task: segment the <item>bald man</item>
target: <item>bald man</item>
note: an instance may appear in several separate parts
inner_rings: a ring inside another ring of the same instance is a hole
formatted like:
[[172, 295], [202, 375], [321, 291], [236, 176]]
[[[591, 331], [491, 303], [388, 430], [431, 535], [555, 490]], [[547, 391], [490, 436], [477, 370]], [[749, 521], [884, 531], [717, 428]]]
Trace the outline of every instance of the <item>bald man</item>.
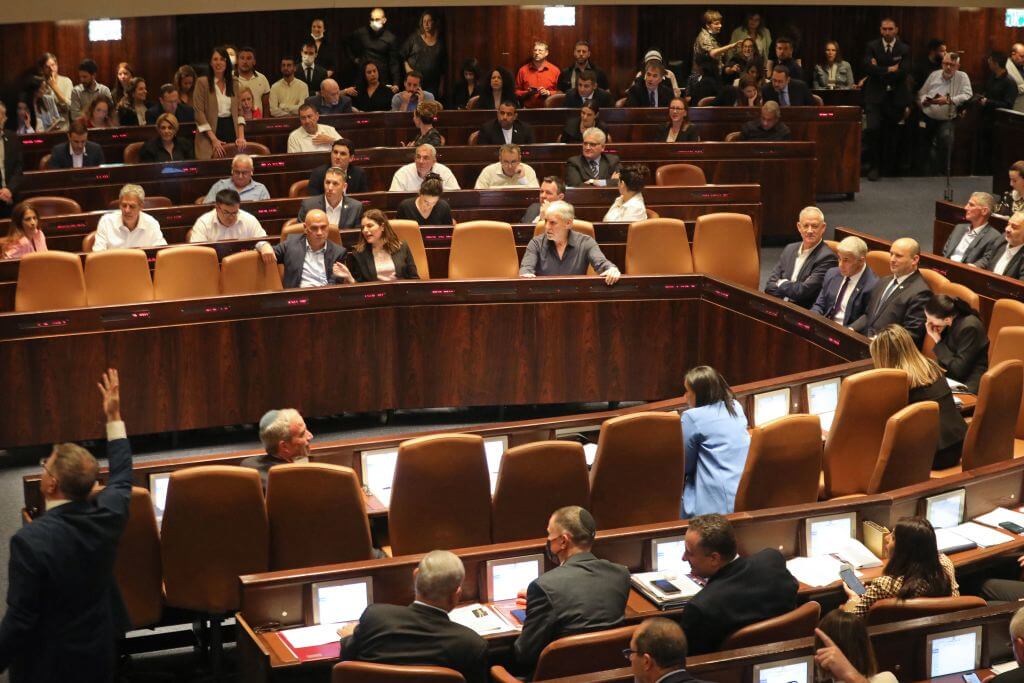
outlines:
[[306, 213], [304, 221], [304, 233], [290, 235], [272, 248], [266, 241], [257, 243], [256, 248], [262, 256], [263, 263], [268, 267], [276, 267], [276, 264], [283, 263], [285, 268], [283, 282], [284, 288], [313, 287], [344, 283], [342, 264], [347, 252], [345, 248], [327, 239], [329, 226], [327, 213], [318, 209], [313, 209]]
[[864, 313], [850, 325], [851, 329], [871, 337], [889, 324], [898, 324], [905, 327], [920, 348], [924, 338], [925, 320], [924, 306], [931, 297], [931, 291], [918, 270], [920, 248], [916, 240], [909, 238], [899, 238], [893, 242], [890, 248], [890, 270], [892, 274], [879, 281], [874, 290]]
[[319, 93], [306, 99], [305, 103], [313, 107], [319, 115], [347, 113], [352, 112], [352, 101], [349, 97], [342, 94], [339, 84], [334, 79], [326, 78], [320, 84]]

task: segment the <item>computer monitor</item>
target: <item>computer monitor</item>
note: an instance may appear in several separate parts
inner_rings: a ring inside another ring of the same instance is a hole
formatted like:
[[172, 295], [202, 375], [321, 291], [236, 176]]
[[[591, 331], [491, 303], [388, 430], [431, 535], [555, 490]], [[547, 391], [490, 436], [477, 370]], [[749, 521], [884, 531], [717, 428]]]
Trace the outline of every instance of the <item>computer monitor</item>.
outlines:
[[856, 538], [856, 513], [851, 512], [842, 514], [809, 518], [805, 520], [805, 540], [806, 556], [811, 557], [826, 555], [835, 552], [851, 538]]
[[813, 659], [810, 655], [784, 660], [755, 664], [753, 668], [753, 683], [813, 683]]
[[830, 429], [837, 405], [841, 378], [838, 377], [811, 383], [806, 385], [808, 413], [819, 416], [823, 430], [827, 431]]
[[357, 621], [365, 609], [373, 600], [372, 577], [353, 578], [312, 584], [312, 600], [314, 624], [328, 624]]
[[484, 445], [490, 479], [490, 488], [492, 495], [495, 489], [498, 474], [502, 457], [508, 448], [508, 436], [498, 436], [484, 438]]
[[654, 571], [662, 572], [669, 571], [684, 571], [689, 574], [689, 564], [683, 560], [683, 553], [685, 548], [684, 535], [651, 539], [651, 566]]
[[972, 627], [928, 635], [926, 639], [928, 658], [928, 677], [933, 678], [973, 670], [979, 666], [982, 640], [982, 626]]
[[362, 451], [360, 457], [363, 485], [370, 490], [385, 507], [389, 506], [394, 475], [398, 454], [398, 448], [381, 449]]
[[486, 569], [487, 595], [491, 601], [514, 600], [520, 591], [526, 590], [530, 583], [539, 577], [544, 568], [544, 556], [540, 554], [491, 560], [486, 563]]
[[157, 522], [159, 528], [165, 510], [171, 472], [149, 473], [149, 488]]
[[966, 489], [962, 488], [925, 498], [925, 516], [935, 529], [947, 528], [959, 525], [963, 520], [965, 507]]
[[790, 406], [791, 394], [790, 389], [786, 387], [781, 389], [758, 394], [753, 397], [754, 405], [754, 425], [759, 426], [770, 421], [786, 416], [790, 413]]

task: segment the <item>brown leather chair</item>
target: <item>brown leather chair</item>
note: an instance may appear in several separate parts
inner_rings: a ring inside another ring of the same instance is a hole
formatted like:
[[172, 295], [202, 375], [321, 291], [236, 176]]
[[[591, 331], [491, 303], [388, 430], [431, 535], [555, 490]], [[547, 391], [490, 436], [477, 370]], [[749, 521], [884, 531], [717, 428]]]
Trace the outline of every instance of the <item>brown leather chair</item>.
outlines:
[[[251, 141], [247, 141], [245, 149], [240, 151], [251, 156], [262, 155], [267, 155], [271, 154], [271, 150], [265, 145], [261, 143]], [[223, 145], [224, 149], [224, 156], [228, 158], [232, 157], [240, 152], [237, 147], [235, 143], [227, 143]]]
[[684, 457], [682, 428], [678, 414], [673, 411], [665, 412], [638, 412], [611, 418], [602, 423], [595, 460], [591, 469], [589, 510], [602, 530], [678, 519], [683, 489]]
[[891, 276], [890, 261], [890, 256], [888, 252], [879, 250], [869, 250], [866, 257], [866, 262], [869, 268], [880, 278]]
[[[817, 415], [789, 415], [752, 429], [750, 446], [735, 498], [735, 512], [791, 505], [813, 503], [817, 502], [822, 456], [821, 425]], [[778, 485], [766, 485], [766, 482], [778, 482]]]
[[627, 233], [625, 263], [625, 272], [631, 275], [666, 274], [687, 274], [695, 272], [684, 221], [672, 218], [641, 220], [630, 224]]
[[674, 186], [685, 187], [698, 186], [707, 184], [705, 173], [701, 167], [691, 164], [679, 163], [661, 165], [657, 169], [655, 175], [656, 179], [655, 183], [659, 186]]
[[838, 256], [839, 241], [831, 240], [823, 240], [826, 244], [832, 251], [832, 252]]
[[552, 513], [559, 508], [570, 505], [587, 506], [589, 501], [589, 476], [582, 444], [570, 441], [538, 441], [507, 449], [502, 458], [492, 500], [492, 522], [491, 543], [500, 543], [538, 538], [544, 535], [547, 523]]
[[724, 142], [740, 141], [739, 139], [743, 133], [740, 131], [734, 131], [727, 134], [724, 138]]
[[[163, 196], [155, 195], [157, 196], [146, 196], [143, 202], [143, 209], [164, 208], [173, 206], [173, 203], [170, 198]], [[120, 199], [111, 200], [107, 205], [109, 209], [117, 209], [120, 205]]]
[[82, 252], [87, 254], [92, 252], [94, 247], [97, 231], [92, 231], [86, 235], [83, 239], [82, 244]]
[[135, 164], [139, 163], [140, 152], [145, 143], [143, 142], [134, 142], [127, 145], [123, 148], [123, 160], [124, 164]]
[[532, 681], [539, 681], [586, 674], [618, 668], [623, 664], [622, 650], [627, 648], [637, 625], [632, 625], [601, 631], [563, 637], [548, 644], [541, 652]]
[[475, 145], [479, 144], [479, 138], [480, 134], [479, 130], [475, 130], [477, 131], [472, 131], [469, 135], [467, 144], [471, 145]]
[[818, 107], [824, 106], [824, 101], [819, 95], [812, 93], [811, 96], [813, 103], [814, 101], [814, 106], [820, 106]]
[[[1019, 360], [1024, 361], [1024, 325], [1020, 326], [1005, 326], [1001, 328], [994, 342], [990, 347], [990, 366], [994, 366], [1006, 360]], [[1021, 411], [1018, 416], [1015, 432], [1015, 440], [1014, 457], [1021, 457], [1024, 453], [1024, 401], [1022, 401]]]
[[886, 424], [890, 417], [907, 405], [909, 384], [906, 371], [893, 369], [874, 369], [852, 375], [844, 379], [840, 387], [837, 408], [824, 448], [823, 461], [824, 482], [823, 499], [866, 493], [868, 485], [879, 455]]
[[[292, 234], [301, 234], [305, 232], [305, 227], [303, 223], [297, 221], [297, 219], [290, 219], [282, 228], [280, 233], [282, 241]], [[336, 244], [341, 244], [340, 230], [337, 225], [328, 225], [328, 232], [327, 239]]]
[[697, 102], [696, 106], [701, 107], [710, 106], [714, 103], [717, 98], [716, 96], [707, 96], [702, 98]]
[[660, 215], [654, 210], [648, 207], [645, 207], [645, 212], [647, 219], [655, 219], [660, 218]]
[[988, 324], [988, 336], [990, 344], [990, 363], [999, 332], [1003, 327], [1012, 326], [1024, 326], [1024, 302], [1006, 298], [996, 299]]
[[378, 664], [362, 662], [346, 661], [335, 665], [332, 670], [330, 683], [465, 683], [464, 677], [458, 672], [452, 669], [432, 666], [411, 666]]
[[[575, 217], [572, 222], [572, 229], [576, 231], [596, 239], [596, 233], [592, 222], [583, 220]], [[544, 233], [545, 227], [543, 223], [539, 223], [535, 227], [533, 236], [535, 237]]]
[[923, 482], [928, 481], [939, 435], [939, 407], [935, 401], [923, 401], [911, 404], [895, 413], [887, 420], [877, 461], [866, 490], [866, 494], [876, 494]]
[[86, 256], [84, 272], [88, 305], [93, 306], [121, 305], [152, 301], [154, 297], [154, 290], [146, 252], [139, 249], [114, 249], [106, 251], [90, 253]]
[[472, 97], [467, 100], [466, 109], [477, 109], [479, 101], [479, 96], [477, 95]]
[[405, 219], [390, 219], [389, 222], [398, 237], [407, 244], [414, 259], [420, 279], [430, 279], [429, 264], [421, 231], [417, 221]]
[[114, 572], [116, 580], [133, 628], [138, 629], [156, 624], [160, 621], [163, 604], [163, 584], [160, 541], [152, 500], [146, 488], [132, 487], [128, 519], [118, 544]]
[[394, 556], [425, 552], [435, 549], [450, 549], [489, 544], [491, 529], [490, 481], [483, 441], [479, 435], [455, 434], [439, 434], [411, 439], [400, 444], [394, 475], [388, 520], [392, 550]]
[[24, 200], [31, 205], [40, 218], [55, 216], [59, 216], [83, 213], [80, 206], [75, 200], [60, 196], [35, 196]]
[[876, 601], [869, 609], [866, 618], [866, 622], [868, 626], [884, 624], [959, 611], [967, 610], [987, 606], [986, 600], [972, 595], [959, 597], [944, 597], [914, 598], [906, 600], [899, 600], [895, 598], [888, 598]]
[[216, 250], [212, 247], [187, 245], [163, 249], [158, 252], [154, 272], [154, 296], [156, 300], [192, 298], [216, 296], [220, 294], [220, 273]]
[[39, 167], [38, 165], [39, 170], [47, 170], [49, 166], [49, 163], [53, 155], [49, 153], [41, 157], [39, 163]]
[[288, 198], [298, 198], [306, 196], [309, 183], [309, 179], [305, 179], [294, 182], [290, 185], [288, 193]]
[[976, 311], [980, 311], [980, 299], [979, 295], [964, 285], [946, 280], [946, 282], [941, 284], [938, 288], [932, 290], [938, 294], [943, 294], [955, 297], [964, 301]]
[[15, 311], [23, 312], [54, 310], [83, 307], [87, 306], [87, 298], [85, 282], [81, 259], [78, 255], [66, 252], [48, 251], [30, 253], [21, 258], [18, 268], [18, 276], [15, 295]]
[[544, 108], [554, 108], [565, 107], [564, 103], [566, 98], [566, 93], [556, 92], [546, 97], [544, 104]]
[[615, 103], [615, 107], [618, 108], [625, 107], [627, 102], [628, 98], [624, 97], [617, 99]]
[[949, 279], [937, 271], [927, 268], [919, 268], [919, 272], [932, 292], [939, 292], [944, 285], [949, 283]]
[[733, 213], [712, 213], [697, 217], [692, 247], [694, 271], [705, 274], [754, 289], [758, 289], [760, 276], [759, 261], [759, 249], [755, 239], [753, 224], [749, 215]]
[[512, 228], [508, 223], [481, 220], [462, 223], [453, 229], [450, 249], [448, 278], [453, 279], [494, 278], [518, 278], [519, 264]]
[[[364, 497], [355, 473], [351, 468], [321, 463], [293, 463], [274, 466], [268, 473], [266, 500], [270, 536], [269, 567], [271, 571], [373, 559], [373, 551]], [[310, 521], [314, 519], [315, 531], [311, 532]]]
[[279, 269], [275, 266], [269, 266], [263, 263], [261, 256], [256, 250], [235, 253], [224, 257], [221, 263], [221, 293], [226, 294], [242, 294], [263, 292], [280, 291], [283, 287]]
[[810, 601], [797, 608], [782, 615], [746, 626], [727, 636], [718, 649], [722, 651], [763, 645], [812, 636], [820, 618], [820, 604], [814, 601]]

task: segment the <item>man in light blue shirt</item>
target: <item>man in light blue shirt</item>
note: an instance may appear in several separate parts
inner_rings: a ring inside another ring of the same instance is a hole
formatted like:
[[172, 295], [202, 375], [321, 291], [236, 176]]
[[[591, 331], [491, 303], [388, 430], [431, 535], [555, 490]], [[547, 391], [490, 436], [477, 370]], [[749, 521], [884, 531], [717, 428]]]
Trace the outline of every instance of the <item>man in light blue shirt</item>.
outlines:
[[410, 112], [415, 110], [419, 102], [424, 101], [433, 101], [435, 98], [433, 94], [427, 91], [421, 89], [422, 74], [415, 70], [409, 72], [406, 77], [403, 91], [395, 94], [392, 100], [391, 110]]
[[231, 189], [237, 191], [241, 201], [257, 201], [270, 199], [270, 193], [264, 184], [257, 182], [253, 179], [253, 162], [251, 156], [244, 154], [237, 154], [232, 161], [231, 176], [214, 183], [204, 199], [203, 203], [210, 204], [214, 202], [218, 193], [225, 189]]

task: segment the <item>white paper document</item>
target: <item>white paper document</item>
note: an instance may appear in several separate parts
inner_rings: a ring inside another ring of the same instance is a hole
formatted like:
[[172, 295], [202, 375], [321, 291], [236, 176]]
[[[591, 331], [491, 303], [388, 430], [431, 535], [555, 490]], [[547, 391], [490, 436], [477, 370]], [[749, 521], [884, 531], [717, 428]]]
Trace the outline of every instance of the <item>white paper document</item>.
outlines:
[[787, 569], [797, 580], [806, 585], [814, 587], [821, 587], [829, 585], [840, 579], [841, 562], [830, 555], [824, 555], [813, 557], [794, 557], [786, 562]]
[[1017, 669], [1019, 665], [1014, 659], [1004, 663], [993, 665], [990, 667], [993, 672], [998, 675], [1010, 671]]
[[1011, 522], [1024, 527], [1024, 513], [999, 507], [994, 510], [978, 517], [974, 521], [994, 527], [998, 527], [1001, 522]]
[[946, 375], [946, 380], [948, 385], [953, 392], [964, 393], [969, 393], [968, 387], [964, 384], [947, 376]]
[[936, 540], [938, 550], [943, 553], [958, 552], [964, 550], [970, 549], [977, 546], [975, 542], [956, 532], [956, 527], [942, 528], [935, 529]]
[[850, 563], [853, 567], [858, 569], [862, 568], [877, 567], [882, 565], [881, 560], [877, 557], [865, 546], [859, 541], [853, 538], [848, 538], [833, 553], [843, 560]]
[[451, 621], [464, 625], [481, 635], [514, 630], [509, 624], [496, 613], [486, 606], [479, 603], [474, 603], [453, 609], [449, 614]]
[[341, 627], [342, 623], [324, 624], [289, 629], [281, 631], [281, 635], [286, 637], [287, 641], [294, 648], [314, 647], [341, 640], [336, 630]]
[[989, 547], [1011, 542], [1013, 538], [1001, 532], [974, 522], [967, 522], [949, 530], [966, 538], [972, 541], [982, 548]]

